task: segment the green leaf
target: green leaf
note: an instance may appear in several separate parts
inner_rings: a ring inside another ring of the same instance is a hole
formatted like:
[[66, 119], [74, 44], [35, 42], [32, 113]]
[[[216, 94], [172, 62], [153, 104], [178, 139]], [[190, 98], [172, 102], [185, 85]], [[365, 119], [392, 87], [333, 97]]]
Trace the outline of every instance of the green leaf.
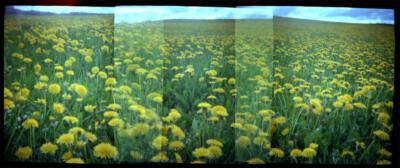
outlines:
[[199, 129], [199, 123], [195, 117], [192, 122], [192, 130], [195, 131]]

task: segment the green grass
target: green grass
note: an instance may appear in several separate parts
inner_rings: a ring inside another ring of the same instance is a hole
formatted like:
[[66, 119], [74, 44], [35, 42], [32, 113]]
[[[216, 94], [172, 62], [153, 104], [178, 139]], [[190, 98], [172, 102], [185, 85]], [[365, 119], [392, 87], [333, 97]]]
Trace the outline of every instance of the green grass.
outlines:
[[[394, 71], [394, 50], [393, 25], [343, 24], [283, 18], [260, 20], [172, 20], [127, 24], [114, 24], [112, 15], [78, 16], [38, 16], [5, 15], [4, 87], [13, 92], [13, 97], [4, 97], [14, 102], [16, 107], [4, 110], [4, 140], [6, 161], [19, 161], [15, 154], [19, 147], [30, 146], [33, 152], [26, 162], [65, 162], [61, 156], [68, 151], [72, 152], [73, 157], [80, 158], [87, 163], [152, 162], [160, 154], [167, 158], [164, 162], [179, 162], [174, 154], [179, 154], [184, 162], [203, 161], [207, 163], [241, 163], [257, 158], [269, 163], [375, 164], [390, 160], [390, 156], [378, 153], [382, 148], [390, 151], [391, 143], [374, 135], [374, 131], [382, 130], [390, 134], [392, 128], [391, 124]], [[75, 140], [72, 145], [58, 144], [56, 139], [74, 127], [79, 127], [97, 136], [96, 142], [90, 142], [82, 135], [74, 135]], [[193, 153], [196, 149], [210, 147], [209, 138], [222, 142], [221, 156], [196, 158]], [[116, 147], [119, 153], [115, 159], [102, 159], [95, 156], [94, 147], [101, 143], [108, 143]], [[58, 83], [61, 87], [61, 93], [53, 95], [49, 93], [46, 86], [43, 90], [34, 89], [34, 85], [39, 82], [41, 74], [49, 77], [47, 84]], [[118, 114], [117, 118], [124, 122], [122, 127], [113, 127], [108, 124], [111, 119], [103, 116], [110, 104], [118, 104], [122, 108], [115, 110]], [[333, 103], [346, 93], [353, 98], [346, 104], [364, 103], [365, 109], [355, 107], [350, 110], [334, 107]], [[289, 156], [296, 147], [302, 151], [312, 143], [318, 144], [316, 155], [310, 158]], [[51, 142], [59, 147], [54, 155], [44, 154], [39, 148], [46, 142]], [[82, 84], [88, 91], [80, 102], [76, 91], [67, 89], [74, 83]], [[39, 128], [24, 129], [21, 124], [28, 118], [33, 118], [39, 122]], [[26, 101], [16, 101], [16, 94], [23, 88], [28, 88], [30, 93]], [[63, 114], [55, 113], [52, 106], [56, 101], [66, 106]], [[229, 114], [224, 117], [211, 111], [218, 105], [223, 106]], [[171, 109], [176, 109], [181, 117], [173, 121], [166, 121], [167, 116], [172, 115]], [[168, 149], [172, 141], [182, 142], [184, 147], [178, 150]], [[305, 109], [297, 108], [293, 97], [302, 97]], [[79, 121], [73, 125], [62, 119], [68, 115], [76, 117]], [[311, 99], [319, 99], [321, 108], [318, 115], [313, 112], [319, 105], [311, 105]], [[94, 66], [106, 73], [107, 78], [91, 72]], [[245, 147], [238, 141], [240, 137], [248, 137], [250, 141]], [[211, 108], [199, 112], [202, 101], [209, 103]], [[155, 145], [154, 140], [161, 135], [169, 140]], [[96, 105], [95, 112], [85, 112], [85, 105]], [[107, 79], [113, 77], [118, 82], [114, 85], [106, 85]], [[375, 87], [357, 98], [360, 89]], [[13, 57], [17, 53], [33, 61], [26, 61]], [[69, 67], [64, 63], [72, 57], [77, 60]], [[273, 152], [279, 149], [284, 152], [284, 156], [273, 156]], [[37, 64], [41, 65], [40, 74], [36, 75], [33, 68]], [[57, 43], [62, 46], [64, 52], [57, 52], [54, 47]], [[46, 106], [35, 102], [39, 98], [46, 100]], [[77, 148], [77, 139], [85, 142], [82, 148]], [[138, 158], [130, 156], [134, 150], [142, 156]], [[344, 149], [355, 156], [342, 156]], [[63, 72], [64, 78], [56, 78], [56, 72]], [[388, 121], [381, 120], [384, 113], [389, 115]], [[93, 54], [85, 54], [81, 49], [89, 49]], [[71, 94], [71, 100], [63, 98], [63, 94]], [[86, 55], [91, 55], [92, 62], [85, 61]], [[180, 128], [186, 137], [178, 138]], [[75, 71], [71, 77], [65, 73], [69, 70]], [[55, 70], [56, 65], [62, 66], [64, 70]], [[51, 63], [44, 63], [47, 58], [53, 59]], [[364, 143], [365, 147], [358, 146], [355, 142]], [[178, 129], [178, 133], [173, 133], [172, 128]], [[219, 94], [215, 89], [225, 90]], [[278, 124], [283, 117], [286, 121]], [[39, 48], [45, 51], [36, 52]], [[109, 52], [103, 47], [108, 46]], [[287, 128], [287, 134], [282, 133]]]

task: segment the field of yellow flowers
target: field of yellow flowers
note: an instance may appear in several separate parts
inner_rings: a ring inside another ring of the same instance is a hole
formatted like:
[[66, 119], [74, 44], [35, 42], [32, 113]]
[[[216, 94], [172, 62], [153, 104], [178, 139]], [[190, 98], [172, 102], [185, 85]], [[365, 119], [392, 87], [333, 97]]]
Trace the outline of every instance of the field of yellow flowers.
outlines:
[[4, 143], [6, 160], [21, 162], [109, 163], [167, 162], [172, 163], [244, 163], [255, 164], [270, 163], [391, 164], [390, 136], [392, 128], [391, 116], [393, 111], [394, 67], [394, 26], [329, 23], [281, 18], [265, 20], [171, 20], [129, 24], [125, 23], [114, 24], [113, 15], [63, 16], [35, 16], [5, 15], [4, 90]]
[[274, 17], [274, 32], [273, 81], [269, 84], [273, 90], [272, 111], [257, 113], [269, 122], [269, 134], [271, 147], [268, 151], [270, 161], [299, 163], [364, 164], [390, 164], [392, 154], [390, 136], [393, 126], [391, 117], [393, 110], [394, 80], [394, 29], [393, 25], [329, 23]]

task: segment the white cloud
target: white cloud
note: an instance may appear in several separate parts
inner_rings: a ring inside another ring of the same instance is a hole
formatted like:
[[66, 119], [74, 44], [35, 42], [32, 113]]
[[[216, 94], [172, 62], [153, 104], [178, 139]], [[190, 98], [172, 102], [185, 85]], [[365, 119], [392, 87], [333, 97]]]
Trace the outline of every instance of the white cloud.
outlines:
[[[172, 19], [231, 19], [272, 18], [272, 16], [281, 16], [294, 18], [326, 21], [354, 23], [394, 23], [394, 18], [390, 19], [390, 15], [394, 15], [392, 10], [359, 8], [317, 7], [304, 7], [298, 6], [294, 7], [250, 6], [241, 6], [237, 8], [217, 7], [199, 7], [193, 6], [189, 7], [181, 6], [130, 6], [108, 7], [86, 7], [64, 6], [13, 6], [17, 9], [25, 11], [33, 11], [50, 12], [59, 14], [75, 12], [94, 13], [104, 13], [113, 14], [115, 10], [115, 23], [126, 22], [138, 22], [159, 20]], [[387, 16], [383, 17], [382, 14], [389, 15], [389, 20]]]
[[[352, 23], [365, 23], [369, 24], [374, 23], [389, 23], [393, 24], [394, 23], [393, 19], [392, 21], [382, 20], [381, 17], [383, 17], [376, 14], [378, 13], [372, 13], [378, 10], [382, 11], [384, 9], [377, 9], [355, 8], [333, 7], [274, 7], [274, 16], [281, 16], [293, 18], [303, 19], [307, 19], [323, 21], [337, 22]], [[361, 12], [366, 14], [364, 15], [360, 15], [352, 12]], [[286, 13], [282, 13], [280, 12], [285, 10], [290, 12]], [[389, 12], [391, 10], [386, 10]]]
[[126, 22], [137, 22], [150, 21], [172, 19], [233, 19], [234, 17], [235, 8], [217, 7], [199, 7], [193, 6], [189, 7], [177, 6], [119, 6], [121, 7], [116, 7], [115, 11], [116, 15], [115, 16], [115, 23]]
[[112, 14], [114, 13], [114, 8], [112, 7], [85, 7], [81, 6], [77, 7], [73, 6], [13, 6], [17, 9], [25, 11], [31, 11], [50, 12], [60, 14], [62, 14], [74, 12], [95, 13]]
[[273, 17], [273, 7], [259, 6], [239, 6], [239, 7], [235, 9], [235, 18], [238, 19], [244, 19], [259, 18], [259, 16], [265, 16], [266, 19], [269, 19]]

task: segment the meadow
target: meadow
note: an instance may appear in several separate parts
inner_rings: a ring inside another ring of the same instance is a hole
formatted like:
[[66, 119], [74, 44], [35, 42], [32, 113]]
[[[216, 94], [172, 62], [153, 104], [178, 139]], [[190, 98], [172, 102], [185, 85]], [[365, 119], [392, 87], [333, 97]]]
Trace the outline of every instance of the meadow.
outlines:
[[[358, 164], [390, 164], [391, 152], [391, 144], [390, 137], [393, 126], [391, 118], [393, 111], [394, 79], [394, 29], [392, 25], [332, 23], [274, 17], [274, 54], [273, 66], [274, 70], [273, 93], [273, 110], [279, 115], [283, 116], [282, 121], [276, 118], [275, 123], [271, 127], [274, 133], [271, 141], [272, 149], [270, 154], [279, 161], [298, 163]], [[273, 152], [274, 146], [283, 152], [285, 157], [280, 157], [280, 152]]]
[[8, 161], [32, 162], [99, 163], [109, 164], [116, 163], [167, 162], [172, 163], [238, 163], [261, 164], [266, 163], [391, 164], [391, 142], [394, 84], [394, 25], [343, 24], [283, 18], [259, 20], [172, 20], [114, 24], [113, 15], [57, 16], [38, 16], [5, 15], [4, 90], [4, 155]]

